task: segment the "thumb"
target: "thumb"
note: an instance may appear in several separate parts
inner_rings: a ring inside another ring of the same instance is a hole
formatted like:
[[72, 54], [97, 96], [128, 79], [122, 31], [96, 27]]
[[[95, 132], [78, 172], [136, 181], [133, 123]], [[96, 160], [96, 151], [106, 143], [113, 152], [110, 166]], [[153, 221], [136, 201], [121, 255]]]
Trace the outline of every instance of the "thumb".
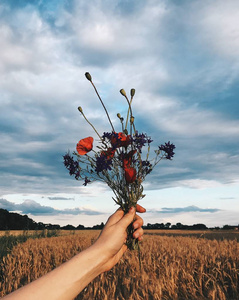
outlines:
[[134, 219], [135, 213], [136, 211], [134, 207], [131, 207], [128, 212], [128, 213], [124, 215], [122, 219], [118, 222], [118, 224], [126, 229]]

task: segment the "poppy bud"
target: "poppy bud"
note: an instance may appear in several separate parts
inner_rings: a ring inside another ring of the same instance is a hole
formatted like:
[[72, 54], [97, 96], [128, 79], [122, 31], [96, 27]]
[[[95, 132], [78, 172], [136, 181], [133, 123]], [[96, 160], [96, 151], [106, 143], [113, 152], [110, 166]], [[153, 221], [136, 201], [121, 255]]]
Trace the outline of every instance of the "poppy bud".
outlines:
[[86, 78], [90, 81], [92, 81], [92, 77], [91, 77], [90, 73], [86, 72], [85, 75]]
[[135, 94], [135, 89], [132, 88], [130, 92], [131, 93], [131, 97], [133, 97]]
[[82, 114], [83, 112], [83, 110], [81, 106], [79, 106], [78, 109]]
[[131, 124], [133, 124], [134, 120], [134, 118], [135, 117], [131, 116], [130, 121]]
[[117, 113], [117, 116], [120, 120], [121, 116], [120, 113]]
[[126, 97], [126, 93], [124, 89], [121, 89], [120, 92], [122, 95]]

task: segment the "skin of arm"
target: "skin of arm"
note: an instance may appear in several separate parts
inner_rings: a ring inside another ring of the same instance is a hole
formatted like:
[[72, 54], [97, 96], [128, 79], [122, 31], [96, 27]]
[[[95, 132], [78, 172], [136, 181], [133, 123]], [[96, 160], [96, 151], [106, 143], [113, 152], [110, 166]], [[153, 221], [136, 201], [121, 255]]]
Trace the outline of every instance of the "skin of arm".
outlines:
[[120, 259], [127, 249], [125, 242], [127, 236], [126, 229], [133, 221], [134, 232], [133, 237], [141, 241], [143, 234], [143, 230], [142, 228], [143, 222], [142, 218], [135, 214], [136, 211], [142, 213], [146, 211], [143, 207], [137, 204], [136, 210], [133, 208], [126, 214], [119, 208], [108, 220], [96, 242], [91, 246], [78, 254], [68, 261], [40, 278], [4, 297], [7, 300], [43, 300], [66, 300], [73, 299], [96, 277], [100, 274], [111, 269]]

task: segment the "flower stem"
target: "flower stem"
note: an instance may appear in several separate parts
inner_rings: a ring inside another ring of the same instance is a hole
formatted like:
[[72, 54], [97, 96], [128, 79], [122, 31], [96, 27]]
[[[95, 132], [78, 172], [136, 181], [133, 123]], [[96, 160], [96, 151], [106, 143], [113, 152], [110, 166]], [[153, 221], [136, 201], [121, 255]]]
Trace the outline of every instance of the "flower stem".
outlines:
[[87, 122], [94, 130], [102, 142], [102, 138], [97, 131], [93, 125], [86, 117], [82, 110], [79, 110]]
[[[124, 97], [125, 97], [127, 101], [129, 106], [129, 110], [127, 111], [130, 111], [130, 118], [132, 118], [133, 117], [132, 112], [131, 104], [132, 100], [132, 97], [130, 102], [127, 96], [128, 95], [124, 95]], [[127, 114], [126, 126], [125, 124], [125, 129], [127, 129], [128, 116]], [[131, 127], [133, 125], [134, 131], [135, 132], [136, 131], [134, 123], [132, 124], [131, 123]]]
[[112, 123], [110, 119], [109, 115], [105, 106], [96, 88], [93, 82], [91, 81], [90, 81], [95, 90], [96, 93], [105, 111], [108, 118], [110, 124], [112, 128], [113, 132], [115, 131]]

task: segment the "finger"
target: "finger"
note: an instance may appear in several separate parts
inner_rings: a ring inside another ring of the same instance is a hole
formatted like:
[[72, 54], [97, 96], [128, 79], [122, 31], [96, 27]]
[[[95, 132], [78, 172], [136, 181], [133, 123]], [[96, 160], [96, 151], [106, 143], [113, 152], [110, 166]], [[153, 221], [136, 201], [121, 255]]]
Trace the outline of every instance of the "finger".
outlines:
[[136, 239], [144, 235], [142, 234], [144, 233], [142, 228], [137, 229], [133, 234], [133, 237]]
[[135, 217], [133, 224], [133, 228], [136, 229], [143, 226], [144, 223], [142, 218], [136, 214]]
[[146, 209], [140, 205], [138, 204], [136, 204], [136, 211], [142, 213], [146, 212]]
[[115, 224], [121, 220], [124, 215], [124, 213], [122, 209], [120, 208], [116, 210], [115, 213], [110, 216], [107, 221], [105, 227], [107, 226], [111, 226]]
[[141, 235], [138, 239], [138, 241], [142, 241], [144, 237], [142, 236]]
[[123, 217], [118, 223], [119, 225], [124, 227], [125, 231], [126, 229], [130, 224], [133, 220], [135, 215], [135, 208], [133, 207], [131, 207], [128, 212], [129, 213], [126, 213]]

